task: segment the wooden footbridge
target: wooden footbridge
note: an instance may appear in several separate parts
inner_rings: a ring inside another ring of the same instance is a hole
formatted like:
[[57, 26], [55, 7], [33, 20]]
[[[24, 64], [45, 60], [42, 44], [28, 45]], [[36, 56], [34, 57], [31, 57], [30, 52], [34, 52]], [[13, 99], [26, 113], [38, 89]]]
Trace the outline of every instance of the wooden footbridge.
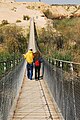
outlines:
[[[22, 88], [20, 92], [16, 107], [13, 117], [13, 119], [11, 120], [62, 120], [62, 119], [55, 103], [56, 102], [53, 102], [49, 94], [49, 92], [46, 85], [45, 86], [44, 79], [38, 80], [37, 82], [34, 78], [34, 74], [33, 76], [33, 80], [29, 80], [26, 76], [26, 72], [24, 78], [22, 86]], [[35, 41], [34, 26], [34, 22], [33, 18], [31, 18], [30, 25], [31, 25], [30, 28], [30, 37], [29, 42], [28, 49], [32, 48], [34, 53], [37, 49]]]
[[39, 80], [40, 81], [35, 81], [35, 79], [31, 80], [27, 79], [25, 75], [22, 87], [17, 103], [16, 108], [14, 113], [13, 118], [12, 120], [62, 120], [62, 119], [58, 110], [56, 107], [55, 101], [54, 104], [50, 96], [46, 86], [43, 79]]

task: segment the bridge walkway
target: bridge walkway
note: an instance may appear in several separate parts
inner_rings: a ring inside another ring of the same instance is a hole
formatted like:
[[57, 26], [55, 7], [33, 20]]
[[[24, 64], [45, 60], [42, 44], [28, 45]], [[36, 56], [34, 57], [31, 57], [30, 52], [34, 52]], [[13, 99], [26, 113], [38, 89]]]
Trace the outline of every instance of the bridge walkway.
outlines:
[[16, 109], [14, 113], [13, 119], [11, 120], [62, 120], [60, 114], [57, 109], [54, 103], [53, 103], [51, 98], [48, 92], [48, 90], [45, 84], [44, 85], [44, 80], [42, 79], [38, 81], [34, 80], [35, 79], [31, 80], [27, 79], [25, 74], [22, 87], [19, 98], [17, 104]]

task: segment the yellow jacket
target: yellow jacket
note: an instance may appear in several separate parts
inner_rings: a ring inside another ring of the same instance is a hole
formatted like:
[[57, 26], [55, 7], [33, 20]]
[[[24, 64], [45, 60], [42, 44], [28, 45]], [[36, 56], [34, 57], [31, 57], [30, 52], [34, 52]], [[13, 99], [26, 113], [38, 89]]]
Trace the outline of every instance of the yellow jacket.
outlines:
[[24, 53], [24, 58], [26, 59], [27, 63], [31, 64], [33, 61], [34, 56], [32, 51], [29, 50], [25, 55]]

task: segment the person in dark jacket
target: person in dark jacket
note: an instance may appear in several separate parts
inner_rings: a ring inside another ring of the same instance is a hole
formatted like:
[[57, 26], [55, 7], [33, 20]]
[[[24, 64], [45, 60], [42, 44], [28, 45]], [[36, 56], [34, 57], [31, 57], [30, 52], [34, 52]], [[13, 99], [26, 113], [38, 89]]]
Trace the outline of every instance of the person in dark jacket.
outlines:
[[38, 52], [37, 51], [36, 56], [34, 61], [35, 67], [35, 80], [39, 79], [38, 80], [40, 79], [40, 71], [42, 59], [40, 56], [40, 53]]

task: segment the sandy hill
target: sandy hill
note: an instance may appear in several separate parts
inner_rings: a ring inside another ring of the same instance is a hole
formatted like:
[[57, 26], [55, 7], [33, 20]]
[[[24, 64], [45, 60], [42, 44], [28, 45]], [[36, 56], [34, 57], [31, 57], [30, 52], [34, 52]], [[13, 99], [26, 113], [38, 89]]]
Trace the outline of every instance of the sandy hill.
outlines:
[[[18, 25], [25, 26], [25, 27], [29, 24], [29, 20], [25, 20], [24, 21], [23, 16], [34, 17], [35, 19], [36, 24], [40, 27], [44, 27], [48, 21], [47, 17], [44, 15], [44, 11], [45, 13], [48, 9], [51, 14], [50, 15], [50, 16], [52, 19], [56, 18], [60, 18], [60, 19], [65, 17], [69, 18], [73, 16], [76, 17], [74, 16], [78, 16], [79, 18], [80, 14], [80, 6], [78, 5], [73, 5], [71, 6], [67, 5], [63, 6], [65, 5], [60, 6], [56, 5], [51, 6], [47, 4], [40, 2], [0, 2], [0, 24], [3, 20], [7, 20], [10, 23], [16, 23]], [[18, 21], [20, 22], [17, 22]]]
[[[26, 27], [29, 22], [29, 20], [25, 20], [24, 21], [23, 16], [34, 17], [37, 25], [41, 27], [44, 27], [47, 21], [47, 20], [42, 11], [38, 9], [38, 6], [44, 6], [44, 3], [34, 2], [12, 2], [14, 3], [8, 2], [0, 2], [0, 17], [1, 15], [0, 19], [0, 23], [4, 20], [6, 20], [10, 23], [16, 23], [17, 25], [21, 25]], [[17, 22], [17, 21], [21, 21], [22, 22]], [[35, 5], [35, 9], [34, 7]]]

